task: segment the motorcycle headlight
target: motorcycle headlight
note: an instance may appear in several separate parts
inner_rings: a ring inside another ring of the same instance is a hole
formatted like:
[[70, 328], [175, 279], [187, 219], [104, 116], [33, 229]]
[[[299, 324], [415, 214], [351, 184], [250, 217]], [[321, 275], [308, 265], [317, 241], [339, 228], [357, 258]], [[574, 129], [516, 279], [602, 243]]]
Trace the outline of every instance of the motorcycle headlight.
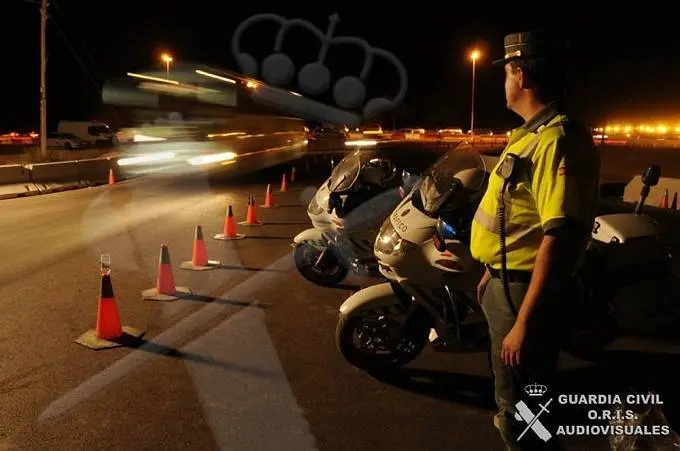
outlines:
[[375, 251], [388, 255], [399, 256], [403, 256], [412, 245], [413, 244], [401, 238], [388, 219], [387, 219], [383, 225], [376, 239], [374, 246]]

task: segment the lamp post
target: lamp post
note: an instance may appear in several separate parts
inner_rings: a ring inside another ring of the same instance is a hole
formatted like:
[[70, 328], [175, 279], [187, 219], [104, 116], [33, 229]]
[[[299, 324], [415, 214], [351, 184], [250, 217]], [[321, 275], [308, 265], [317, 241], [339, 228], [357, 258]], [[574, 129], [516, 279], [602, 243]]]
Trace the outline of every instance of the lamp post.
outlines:
[[170, 79], [169, 78], [170, 64], [173, 60], [172, 56], [167, 53], [165, 53], [161, 55], [161, 59], [166, 65], [166, 78]]
[[471, 108], [470, 131], [471, 139], [474, 139], [474, 117], [475, 95], [475, 88], [476, 66], [476, 61], [480, 56], [480, 52], [477, 50], [473, 50], [470, 55], [470, 59], [472, 60], [472, 85], [471, 104]]

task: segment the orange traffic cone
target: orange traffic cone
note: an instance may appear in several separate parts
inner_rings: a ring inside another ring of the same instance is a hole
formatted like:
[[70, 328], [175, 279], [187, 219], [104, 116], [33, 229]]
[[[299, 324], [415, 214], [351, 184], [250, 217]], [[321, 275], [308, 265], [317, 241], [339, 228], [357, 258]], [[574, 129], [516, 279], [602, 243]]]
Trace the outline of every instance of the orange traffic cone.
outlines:
[[291, 175], [290, 180], [291, 182], [295, 182], [296, 180], [296, 169], [294, 165], [291, 170]]
[[160, 253], [156, 287], [146, 290], [142, 292], [143, 299], [147, 300], [166, 301], [172, 301], [192, 294], [191, 290], [187, 287], [176, 287], [173, 274], [173, 269], [170, 260], [169, 251], [166, 244], [162, 243]]
[[664, 190], [664, 194], [661, 200], [659, 207], [664, 209], [668, 209], [668, 189]]
[[679, 193], [675, 192], [670, 206], [670, 209], [675, 210], [677, 210], [678, 198], [678, 194]]
[[265, 195], [265, 201], [264, 205], [261, 205], [261, 207], [266, 208], [275, 208], [274, 202], [273, 195], [271, 191], [271, 185], [269, 184], [268, 183]]
[[76, 340], [77, 343], [89, 348], [98, 350], [117, 347], [125, 345], [129, 341], [140, 338], [144, 332], [131, 328], [122, 326], [119, 314], [117, 307], [110, 276], [109, 274], [102, 274], [100, 291], [95, 329], [87, 331]]
[[284, 173], [282, 177], [282, 179], [280, 191], [282, 192], [286, 192], [288, 187], [287, 183], [286, 174]]
[[112, 169], [109, 170], [108, 180], [108, 184], [110, 185], [114, 185], [116, 182], [115, 177]]
[[242, 239], [246, 237], [246, 235], [237, 233], [236, 224], [233, 215], [232, 205], [231, 204], [228, 208], [227, 214], [225, 219], [223, 233], [215, 235], [213, 239], [222, 240], [233, 240]]
[[221, 266], [221, 261], [208, 260], [207, 249], [203, 236], [202, 225], [196, 225], [192, 259], [193, 260], [184, 262], [180, 266], [181, 269], [194, 270], [201, 270], [199, 271], [214, 269]]
[[239, 225], [252, 226], [257, 226], [264, 225], [258, 221], [257, 213], [254, 196], [249, 196], [249, 204], [246, 217], [246, 221], [240, 222]]

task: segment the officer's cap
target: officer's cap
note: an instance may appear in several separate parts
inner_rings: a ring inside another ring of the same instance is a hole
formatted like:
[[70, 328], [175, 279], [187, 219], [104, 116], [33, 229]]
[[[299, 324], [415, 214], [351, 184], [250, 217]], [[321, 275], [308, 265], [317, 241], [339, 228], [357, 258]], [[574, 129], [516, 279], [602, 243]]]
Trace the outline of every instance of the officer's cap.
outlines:
[[504, 41], [504, 58], [493, 61], [493, 65], [503, 65], [512, 60], [522, 58], [560, 59], [564, 58], [568, 44], [566, 40], [560, 39], [554, 35], [543, 31], [530, 31], [526, 32], [515, 33], [505, 36]]

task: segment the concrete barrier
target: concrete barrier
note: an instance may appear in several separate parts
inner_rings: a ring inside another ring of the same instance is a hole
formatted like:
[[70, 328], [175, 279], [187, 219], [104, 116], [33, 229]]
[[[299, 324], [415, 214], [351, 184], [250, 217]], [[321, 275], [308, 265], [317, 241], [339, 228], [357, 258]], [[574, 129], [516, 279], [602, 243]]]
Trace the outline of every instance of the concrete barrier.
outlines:
[[14, 165], [8, 165], [0, 166], [0, 199], [19, 197], [35, 194], [37, 194], [37, 191], [30, 180], [30, 174], [28, 170], [21, 165], [16, 164]]
[[79, 178], [82, 183], [86, 185], [91, 186], [108, 183], [108, 178], [110, 169], [113, 169], [116, 180], [120, 180], [122, 176], [119, 166], [116, 163], [116, 159], [112, 158], [103, 158], [97, 159], [79, 160], [77, 163], [77, 169]]
[[30, 170], [32, 181], [40, 192], [52, 192], [69, 189], [77, 188], [83, 186], [78, 171], [78, 161], [65, 161], [67, 162], [45, 163], [34, 164], [25, 166]]
[[[680, 179], [676, 178], [669, 178], [661, 177], [658, 184], [650, 189], [650, 193], [646, 201], [646, 205], [656, 206], [660, 205], [661, 200], [664, 194], [665, 190], [668, 190], [669, 196], [669, 205], [671, 204], [674, 194], [677, 193], [680, 197]], [[639, 201], [642, 184], [641, 176], [636, 176], [627, 184], [624, 193], [623, 200], [627, 202], [635, 202]]]

